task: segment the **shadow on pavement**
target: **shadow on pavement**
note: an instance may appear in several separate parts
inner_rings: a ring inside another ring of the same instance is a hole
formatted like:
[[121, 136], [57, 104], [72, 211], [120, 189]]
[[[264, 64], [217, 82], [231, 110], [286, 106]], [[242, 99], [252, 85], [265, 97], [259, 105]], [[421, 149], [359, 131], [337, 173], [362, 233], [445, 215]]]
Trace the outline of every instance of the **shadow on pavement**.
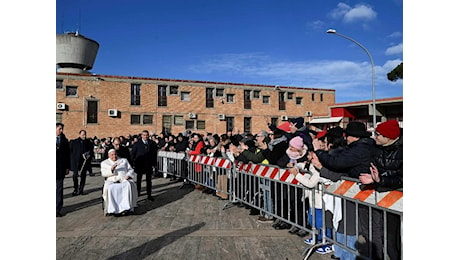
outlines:
[[109, 260], [124, 259], [142, 259], [156, 252], [165, 246], [177, 240], [182, 237], [194, 232], [198, 230], [206, 224], [202, 221], [201, 223], [188, 227], [171, 232], [155, 239], [142, 244], [138, 246], [120, 254], [108, 258]]

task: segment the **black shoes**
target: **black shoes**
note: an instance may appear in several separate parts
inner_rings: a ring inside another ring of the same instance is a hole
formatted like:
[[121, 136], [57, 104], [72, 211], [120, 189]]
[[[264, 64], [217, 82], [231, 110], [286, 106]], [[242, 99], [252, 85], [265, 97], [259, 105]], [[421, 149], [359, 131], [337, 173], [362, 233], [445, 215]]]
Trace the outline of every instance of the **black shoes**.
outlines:
[[72, 196], [76, 196], [80, 194], [78, 193], [80, 192], [74, 191], [72, 192]]
[[126, 210], [124, 211], [119, 215], [124, 216], [132, 215], [134, 212], [133, 212], [130, 210]]
[[147, 200], [154, 201], [154, 197], [153, 196], [149, 196], [148, 195]]
[[82, 195], [86, 195], [89, 194], [83, 191], [80, 191], [80, 193], [78, 194]]
[[56, 215], [56, 217], [63, 217], [63, 215], [61, 213], [57, 212]]
[[250, 208], [250, 212], [249, 215], [259, 215], [260, 213], [260, 211], [258, 209], [254, 208]]
[[294, 226], [294, 227], [291, 228], [288, 232], [291, 234], [296, 234], [300, 229]]
[[290, 229], [292, 225], [284, 222], [280, 222], [279, 224], [275, 225], [275, 227], [273, 227], [277, 230], [288, 229]]
[[207, 194], [211, 194], [215, 192], [213, 190], [209, 188], [206, 188], [201, 192]]
[[308, 235], [310, 233], [304, 230], [301, 230], [301, 229], [295, 234], [300, 237], [304, 237]]

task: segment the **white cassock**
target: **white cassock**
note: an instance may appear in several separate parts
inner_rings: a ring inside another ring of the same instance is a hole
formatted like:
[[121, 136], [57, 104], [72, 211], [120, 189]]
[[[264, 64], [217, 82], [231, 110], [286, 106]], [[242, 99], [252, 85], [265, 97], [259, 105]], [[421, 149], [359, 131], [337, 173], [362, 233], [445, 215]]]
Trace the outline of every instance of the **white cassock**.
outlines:
[[[128, 210], [132, 212], [137, 205], [137, 187], [135, 181], [135, 174], [134, 170], [125, 158], [120, 158], [116, 161], [112, 161], [110, 158], [101, 162], [101, 175], [106, 178], [103, 189], [104, 209], [104, 213], [121, 213]], [[115, 163], [118, 165], [112, 173], [111, 168]], [[126, 181], [126, 176], [132, 177]]]

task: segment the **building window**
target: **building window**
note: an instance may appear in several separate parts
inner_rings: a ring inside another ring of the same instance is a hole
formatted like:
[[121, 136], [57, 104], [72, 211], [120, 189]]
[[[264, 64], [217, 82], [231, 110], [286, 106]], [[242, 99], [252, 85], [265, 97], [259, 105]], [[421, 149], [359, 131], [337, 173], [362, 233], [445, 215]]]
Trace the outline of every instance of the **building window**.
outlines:
[[222, 88], [216, 88], [216, 97], [224, 97], [224, 89]]
[[181, 92], [181, 101], [190, 101], [190, 92]]
[[66, 96], [69, 97], [76, 97], [77, 95], [77, 86], [66, 86]]
[[140, 117], [142, 116], [133, 114], [131, 116], [131, 125], [140, 125]]
[[205, 121], [203, 120], [197, 120], [197, 130], [205, 130], [206, 128]]
[[279, 110], [286, 110], [285, 96], [285, 92], [280, 92], [278, 93], [279, 101]]
[[260, 90], [254, 90], [253, 93], [253, 98], [255, 99], [259, 99], [260, 97]]
[[244, 90], [244, 109], [251, 109], [251, 90]]
[[153, 123], [153, 115], [143, 115], [143, 124], [146, 125], [152, 125]]
[[263, 96], [262, 99], [262, 103], [265, 104], [269, 104], [270, 102], [270, 96]]
[[178, 88], [180, 87], [178, 86], [170, 86], [169, 89], [169, 94], [172, 95], [178, 95], [179, 93]]
[[159, 85], [158, 88], [158, 105], [159, 107], [163, 107], [167, 106], [167, 85]]
[[195, 130], [195, 124], [194, 120], [186, 120], [185, 123], [185, 128], [188, 129]]
[[172, 116], [170, 115], [164, 115], [162, 119], [162, 126], [165, 133], [169, 133], [171, 132]]
[[315, 93], [312, 93], [312, 94], [311, 98], [314, 103], [315, 100]]
[[139, 84], [131, 84], [131, 105], [140, 105], [140, 95], [141, 85]]
[[296, 97], [296, 105], [301, 105], [302, 103], [302, 97]]
[[213, 96], [214, 88], [206, 88], [206, 99], [205, 104], [206, 102], [206, 108], [213, 108], [214, 106], [214, 101]]
[[287, 98], [288, 100], [292, 100], [294, 96], [294, 93], [292, 92], [287, 92]]
[[234, 103], [234, 98], [235, 94], [228, 94], [226, 95], [227, 103]]
[[234, 117], [226, 117], [226, 132], [231, 131], [233, 130], [235, 125], [234, 122]]
[[98, 101], [87, 101], [87, 123], [90, 124], [97, 124], [98, 122]]
[[63, 80], [56, 80], [56, 89], [62, 90], [63, 88]]
[[62, 123], [62, 113], [56, 113], [56, 123]]
[[184, 123], [184, 117], [182, 116], [174, 116], [174, 125], [183, 125]]
[[323, 93], [321, 93], [320, 96], [320, 101], [323, 102]]
[[251, 133], [252, 129], [251, 131], [251, 117], [244, 117], [244, 132], [247, 133]]

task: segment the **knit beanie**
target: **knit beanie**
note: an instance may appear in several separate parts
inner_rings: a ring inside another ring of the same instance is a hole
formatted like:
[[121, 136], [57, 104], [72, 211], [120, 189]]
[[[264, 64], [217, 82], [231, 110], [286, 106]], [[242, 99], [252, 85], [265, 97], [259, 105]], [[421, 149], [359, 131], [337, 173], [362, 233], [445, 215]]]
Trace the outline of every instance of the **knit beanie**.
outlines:
[[391, 139], [395, 139], [399, 137], [400, 135], [400, 130], [399, 125], [397, 120], [390, 120], [379, 124], [376, 128], [376, 131], [380, 133], [382, 135], [386, 137]]
[[297, 137], [292, 138], [289, 143], [289, 145], [299, 150], [302, 150], [304, 145], [303, 140], [301, 137], [297, 136]]
[[277, 127], [279, 129], [285, 132], [290, 132], [290, 123], [291, 122], [287, 121]]

